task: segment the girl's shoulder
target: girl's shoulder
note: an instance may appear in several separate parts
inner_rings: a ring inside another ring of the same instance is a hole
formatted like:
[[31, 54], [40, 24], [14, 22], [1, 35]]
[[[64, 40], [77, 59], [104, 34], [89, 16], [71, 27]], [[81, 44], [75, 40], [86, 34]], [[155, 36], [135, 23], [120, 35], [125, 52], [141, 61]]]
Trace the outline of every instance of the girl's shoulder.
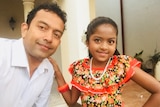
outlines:
[[125, 55], [114, 55], [112, 58], [112, 64], [123, 64], [127, 66], [127, 65], [130, 66], [136, 66], [140, 67], [141, 66], [141, 62], [139, 61], [135, 58], [131, 56]]
[[84, 59], [79, 59], [70, 64], [69, 68], [70, 74], [72, 72], [74, 68], [77, 68], [81, 66], [88, 67], [89, 67], [89, 60], [91, 59], [87, 58], [82, 58]]
[[89, 58], [82, 58], [84, 59], [79, 59], [75, 61], [72, 63], [70, 64], [73, 65], [81, 64], [88, 63], [89, 62]]
[[124, 62], [129, 61], [135, 60], [134, 59], [134, 58], [130, 56], [126, 55], [114, 55], [112, 58], [112, 60], [117, 60], [121, 62], [126, 61]]
[[121, 54], [123, 55], [113, 55], [113, 57], [124, 58], [134, 58], [131, 56], [125, 55]]

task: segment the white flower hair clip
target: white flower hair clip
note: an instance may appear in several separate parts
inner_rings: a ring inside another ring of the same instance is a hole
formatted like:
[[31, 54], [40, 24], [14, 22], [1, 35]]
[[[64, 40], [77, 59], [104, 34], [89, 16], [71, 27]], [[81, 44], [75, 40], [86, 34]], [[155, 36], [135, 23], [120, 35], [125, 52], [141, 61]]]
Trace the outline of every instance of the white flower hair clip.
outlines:
[[87, 31], [83, 31], [83, 33], [81, 37], [81, 41], [86, 45], [86, 36], [87, 36], [85, 32]]

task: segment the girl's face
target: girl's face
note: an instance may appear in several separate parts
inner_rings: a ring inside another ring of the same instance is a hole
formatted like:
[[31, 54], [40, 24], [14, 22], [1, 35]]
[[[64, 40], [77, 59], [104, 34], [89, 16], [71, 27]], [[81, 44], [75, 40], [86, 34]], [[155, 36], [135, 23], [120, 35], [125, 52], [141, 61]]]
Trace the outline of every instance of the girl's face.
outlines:
[[95, 30], [95, 32], [91, 35], [90, 36], [89, 41], [87, 43], [88, 48], [93, 57], [93, 59], [99, 62], [106, 62], [109, 58], [110, 57], [114, 54], [116, 48], [117, 38], [116, 31], [112, 25], [110, 24], [101, 24], [103, 25], [99, 25]]

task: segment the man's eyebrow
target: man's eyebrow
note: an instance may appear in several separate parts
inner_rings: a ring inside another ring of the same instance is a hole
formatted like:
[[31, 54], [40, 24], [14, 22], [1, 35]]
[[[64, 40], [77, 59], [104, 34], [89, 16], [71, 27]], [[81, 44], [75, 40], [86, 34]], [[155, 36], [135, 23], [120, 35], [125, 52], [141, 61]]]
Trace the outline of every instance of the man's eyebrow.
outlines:
[[47, 25], [48, 26], [49, 26], [46, 22], [40, 20], [40, 21], [37, 22]]
[[[44, 24], [49, 27], [50, 27], [50, 25], [43, 21], [37, 21], [40, 23]], [[57, 29], [56, 28], [55, 32], [59, 32], [59, 33], [63, 34], [63, 31], [61, 31]]]
[[57, 30], [55, 30], [55, 32], [59, 32], [59, 33], [63, 34], [63, 31]]

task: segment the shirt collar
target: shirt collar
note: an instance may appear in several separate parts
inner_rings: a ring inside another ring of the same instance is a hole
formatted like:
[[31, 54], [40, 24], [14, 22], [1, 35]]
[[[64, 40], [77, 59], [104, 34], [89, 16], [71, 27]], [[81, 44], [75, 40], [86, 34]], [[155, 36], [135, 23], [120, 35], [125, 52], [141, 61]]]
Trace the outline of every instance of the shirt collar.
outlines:
[[28, 62], [24, 47], [23, 43], [23, 39], [22, 38], [18, 40], [13, 43], [12, 48], [12, 55], [11, 53], [12, 57], [11, 63], [12, 65], [13, 66], [27, 67], [28, 66]]
[[[27, 67], [28, 71], [29, 69], [28, 61], [27, 57], [23, 43], [23, 39], [22, 38], [18, 40], [13, 43], [12, 48], [12, 55], [11, 53], [12, 57], [11, 62], [12, 66], [25, 67]], [[52, 66], [47, 58], [45, 58], [38, 67], [38, 69], [42, 69], [37, 71], [40, 73], [44, 73], [42, 72], [47, 73], [49, 69], [53, 69]]]

